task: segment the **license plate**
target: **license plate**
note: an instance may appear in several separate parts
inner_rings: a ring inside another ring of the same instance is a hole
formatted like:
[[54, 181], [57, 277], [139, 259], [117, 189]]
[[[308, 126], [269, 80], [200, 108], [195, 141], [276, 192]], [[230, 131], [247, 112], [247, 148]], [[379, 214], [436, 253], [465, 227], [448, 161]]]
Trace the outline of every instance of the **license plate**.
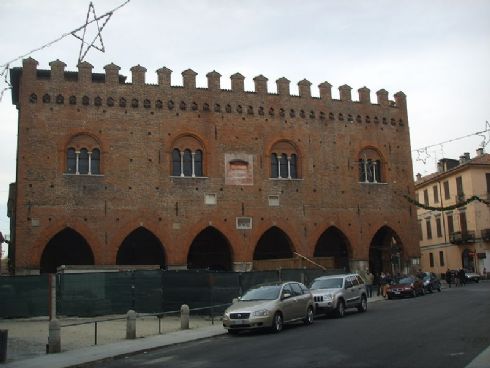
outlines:
[[394, 294], [398, 295], [401, 293], [399, 291], [395, 291]]
[[234, 325], [240, 325], [245, 324], [246, 321], [244, 320], [233, 320], [230, 322]]

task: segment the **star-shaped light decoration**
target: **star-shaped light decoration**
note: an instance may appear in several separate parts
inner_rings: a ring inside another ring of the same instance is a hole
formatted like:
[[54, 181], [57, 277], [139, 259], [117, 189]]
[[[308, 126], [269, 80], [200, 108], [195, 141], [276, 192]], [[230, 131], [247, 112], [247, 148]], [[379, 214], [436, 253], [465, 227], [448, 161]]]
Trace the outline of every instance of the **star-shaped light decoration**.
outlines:
[[[112, 11], [105, 14], [99, 17], [96, 16], [94, 5], [90, 2], [87, 14], [85, 25], [70, 33], [75, 37], [81, 40], [81, 45], [79, 54], [78, 63], [82, 62], [84, 58], [90, 49], [90, 48], [94, 48], [102, 52], [105, 52], [102, 36], [101, 32], [111, 17], [113, 13]], [[97, 27], [97, 32], [94, 38], [90, 43], [84, 40], [87, 32], [87, 28], [91, 23], [95, 23]], [[103, 20], [105, 21], [100, 26], [99, 22]], [[77, 33], [82, 32], [81, 36]]]

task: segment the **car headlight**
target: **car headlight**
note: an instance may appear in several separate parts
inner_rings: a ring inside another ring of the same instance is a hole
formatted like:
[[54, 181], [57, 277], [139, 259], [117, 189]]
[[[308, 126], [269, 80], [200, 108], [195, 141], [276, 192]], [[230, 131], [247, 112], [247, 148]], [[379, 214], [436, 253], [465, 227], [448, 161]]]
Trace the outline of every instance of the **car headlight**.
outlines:
[[270, 313], [270, 311], [266, 309], [261, 309], [263, 310], [258, 310], [253, 312], [252, 315], [253, 316], [257, 317], [258, 316], [263, 316], [261, 317], [268, 316]]

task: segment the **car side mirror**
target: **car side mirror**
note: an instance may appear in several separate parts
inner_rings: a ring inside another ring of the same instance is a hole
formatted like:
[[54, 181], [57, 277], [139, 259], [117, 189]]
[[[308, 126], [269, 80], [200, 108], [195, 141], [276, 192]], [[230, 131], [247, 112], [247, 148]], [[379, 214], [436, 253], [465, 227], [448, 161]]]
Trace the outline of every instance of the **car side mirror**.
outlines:
[[289, 293], [284, 293], [282, 296], [282, 298], [283, 300], [291, 297], [291, 294]]

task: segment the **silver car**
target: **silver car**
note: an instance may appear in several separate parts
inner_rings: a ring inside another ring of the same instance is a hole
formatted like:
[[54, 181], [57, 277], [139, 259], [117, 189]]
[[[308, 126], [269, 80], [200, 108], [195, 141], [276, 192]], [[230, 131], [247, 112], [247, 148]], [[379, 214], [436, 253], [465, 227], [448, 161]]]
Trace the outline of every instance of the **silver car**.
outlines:
[[280, 283], [272, 283], [259, 285], [250, 289], [241, 297], [225, 310], [223, 318], [223, 325], [231, 335], [243, 330], [249, 330], [261, 328], [269, 328], [275, 332], [279, 332], [283, 329], [283, 324], [302, 321], [306, 324], [312, 324], [314, 315], [314, 307], [313, 298], [311, 293], [306, 286], [298, 282], [284, 282]]
[[367, 311], [367, 294], [366, 287], [362, 278], [357, 274], [343, 274], [335, 275], [323, 276], [315, 279], [312, 283], [310, 288], [313, 295], [317, 312], [330, 313], [334, 313], [340, 318], [344, 316], [346, 308], [357, 308], [358, 312], [363, 312]]

